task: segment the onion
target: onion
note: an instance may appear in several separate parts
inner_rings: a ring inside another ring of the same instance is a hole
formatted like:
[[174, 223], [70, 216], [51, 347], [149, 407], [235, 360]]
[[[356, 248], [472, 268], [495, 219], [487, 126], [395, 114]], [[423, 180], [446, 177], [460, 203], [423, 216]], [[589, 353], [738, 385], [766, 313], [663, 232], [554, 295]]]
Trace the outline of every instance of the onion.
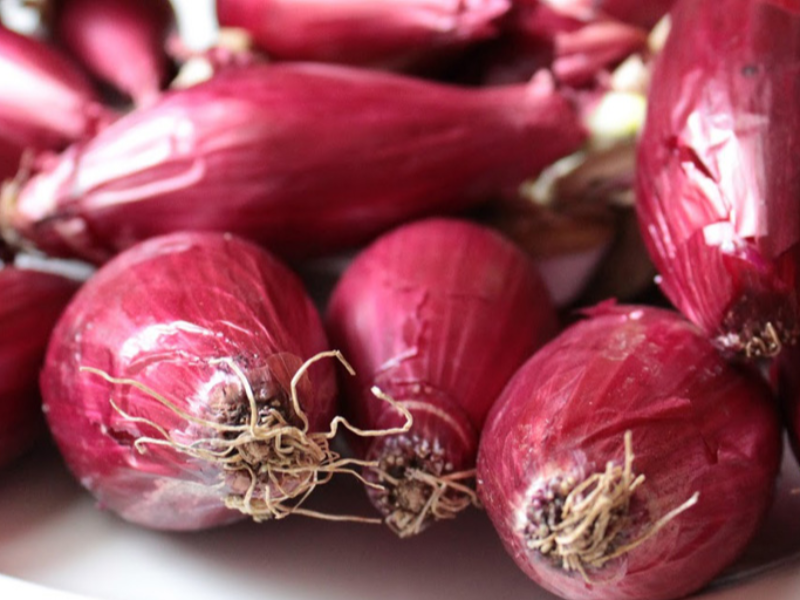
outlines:
[[510, 0], [385, 0], [378, 2], [366, 2], [362, 0], [340, 0], [336, 2], [317, 0], [298, 2], [294, 0], [217, 0], [217, 14], [221, 26], [244, 28], [252, 35], [256, 44], [278, 59], [318, 61], [387, 68], [408, 68], [424, 65], [473, 42], [492, 37], [499, 32], [495, 22], [510, 9]]
[[729, 366], [699, 330], [672, 311], [647, 307], [604, 304], [590, 311], [591, 318], [574, 324], [536, 354], [515, 375], [490, 412], [481, 439], [477, 470], [479, 495], [508, 552], [524, 572], [547, 589], [568, 599], [663, 600], [682, 597], [702, 587], [738, 556], [758, 528], [771, 501], [781, 455], [781, 432], [770, 390], [758, 374]]
[[713, 0], [678, 1], [672, 13], [672, 32], [655, 66], [646, 123], [638, 154], [638, 213], [643, 233], [660, 275], [663, 291], [678, 308], [725, 350], [750, 356], [774, 355], [800, 334], [800, 278], [796, 269], [800, 258], [800, 170], [790, 157], [800, 154], [800, 114], [794, 107], [800, 94], [800, 2], [784, 3], [783, 7], [760, 0], [732, 0], [722, 12]]
[[156, 529], [191, 530], [227, 523], [249, 516], [260, 521], [304, 512], [301, 504], [312, 490], [347, 463], [329, 447], [330, 427], [335, 408], [336, 384], [332, 362], [316, 360], [330, 354], [320, 318], [297, 277], [267, 252], [231, 236], [211, 233], [179, 233], [144, 242], [124, 253], [98, 271], [79, 292], [54, 331], [41, 381], [48, 425], [71, 471], [104, 507], [133, 522]]
[[595, 19], [601, 16], [608, 16], [623, 22], [628, 23], [647, 30], [652, 29], [670, 10], [676, 0], [542, 0], [544, 4], [548, 4], [561, 11], [588, 20]]
[[555, 332], [556, 318], [545, 287], [530, 259], [510, 242], [483, 226], [457, 220], [433, 219], [406, 225], [378, 239], [354, 259], [332, 294], [327, 319], [332, 340], [353, 362], [357, 375], [345, 383], [346, 412], [357, 427], [381, 430], [401, 424], [400, 415], [369, 392], [375, 385], [411, 412], [414, 422], [409, 432], [354, 442], [356, 453], [379, 467], [365, 471], [367, 479], [384, 488], [367, 487], [371, 500], [392, 530], [402, 537], [415, 535], [436, 520], [454, 517], [476, 499], [472, 485], [478, 439], [487, 411], [517, 367]]
[[558, 93], [545, 76], [525, 86], [486, 90], [459, 88], [355, 68], [308, 64], [230, 66], [203, 84], [166, 94], [154, 105], [123, 117], [86, 144], [74, 146], [29, 181], [4, 216], [5, 222], [40, 249], [54, 255], [74, 255], [99, 262], [142, 239], [179, 230], [221, 230], [259, 241], [283, 257], [311, 256], [361, 244], [386, 229], [420, 215], [463, 209], [499, 192], [516, 193], [521, 182], [582, 143], [584, 136], [574, 105]]
[[41, 42], [9, 30], [0, 25], [0, 100], [0, 180], [13, 175], [17, 170], [24, 150], [59, 150], [71, 142], [92, 134], [105, 121], [111, 119], [110, 113], [102, 107], [89, 81], [79, 69], [57, 51]]
[[44, 359], [47, 342], [59, 316], [78, 286], [76, 281], [55, 274], [29, 269], [6, 266], [0, 268], [0, 373], [0, 467], [5, 466], [29, 449], [46, 431], [41, 412], [41, 405], [38, 388], [38, 374]]
[[170, 72], [170, 62], [165, 50], [167, 37], [174, 25], [175, 18], [170, 2], [166, 0], [59, 0], [54, 25], [56, 37], [89, 71], [100, 79], [109, 83], [139, 103], [151, 101], [158, 95]]
[[772, 374], [781, 402], [789, 441], [796, 459], [800, 460], [800, 347], [794, 346], [784, 349], [779, 358], [772, 364]]

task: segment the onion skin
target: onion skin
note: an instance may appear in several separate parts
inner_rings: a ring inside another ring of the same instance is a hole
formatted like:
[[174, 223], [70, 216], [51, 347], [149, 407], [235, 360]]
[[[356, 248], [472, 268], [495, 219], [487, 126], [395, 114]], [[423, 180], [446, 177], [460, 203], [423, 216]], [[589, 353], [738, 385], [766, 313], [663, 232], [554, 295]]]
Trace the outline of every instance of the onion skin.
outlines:
[[427, 65], [471, 43], [493, 37], [498, 33], [497, 21], [510, 9], [511, 0], [386, 0], [379, 2], [364, 0], [342, 0], [335, 2], [316, 0], [298, 2], [294, 0], [217, 0], [217, 14], [221, 26], [245, 28], [253, 38], [255, 43], [274, 58], [281, 60], [329, 62], [376, 68], [409, 69]]
[[170, 74], [171, 66], [166, 51], [166, 40], [175, 23], [175, 17], [169, 0], [59, 0], [54, 25], [56, 39], [91, 73], [140, 103], [151, 101], [158, 95]]
[[20, 158], [25, 150], [60, 150], [72, 142], [93, 134], [102, 123], [111, 119], [110, 112], [102, 106], [88, 78], [67, 58], [42, 42], [11, 31], [0, 25], [0, 79], [3, 83], [0, 93], [0, 180], [15, 174], [19, 167]]
[[[87, 282], [70, 305], [54, 331], [40, 383], [48, 425], [71, 471], [104, 507], [135, 523], [156, 529], [194, 530], [243, 519], [244, 513], [226, 508], [225, 499], [242, 495], [236, 471], [227, 476], [221, 465], [189, 456], [169, 446], [146, 445], [146, 453], [137, 452], [133, 444], [138, 437], [159, 437], [152, 426], [125, 417], [111, 405], [111, 399], [127, 414], [157, 423], [175, 439], [187, 442], [216, 434], [209, 428], [193, 423], [131, 386], [113, 385], [82, 367], [96, 368], [115, 378], [131, 378], [157, 391], [195, 419], [231, 424], [226, 416], [247, 407], [242, 383], [228, 367], [212, 361], [230, 357], [246, 375], [257, 398], [284, 398], [290, 379], [305, 360], [328, 348], [320, 318], [297, 277], [267, 252], [231, 236], [209, 233], [179, 233], [141, 243], [103, 267]], [[335, 410], [336, 381], [330, 360], [313, 364], [300, 387], [300, 401], [312, 431], [326, 431]]]
[[[702, 587], [738, 556], [757, 529], [771, 501], [781, 455], [781, 430], [769, 387], [754, 371], [739, 371], [726, 363], [702, 333], [675, 313], [654, 307], [602, 305], [595, 308], [589, 318], [570, 327], [528, 361], [516, 374], [493, 407], [483, 432], [478, 460], [478, 493], [509, 553], [524, 572], [543, 587], [569, 600], [664, 600], [682, 597]], [[698, 494], [696, 504], [684, 509], [651, 537], [599, 567], [586, 567], [587, 582], [579, 572], [563, 570], [560, 561], [528, 548], [534, 497], [571, 476], [577, 480], [604, 469], [608, 460], [619, 464], [623, 457], [623, 439], [628, 431], [632, 433], [633, 471], [646, 477], [643, 484], [635, 490], [624, 513], [617, 547], [642, 538], [654, 523]]]
[[[353, 441], [356, 452], [409, 483], [411, 474], [385, 465], [398, 454], [412, 462], [414, 453], [422, 457], [415, 468], [435, 474], [443, 463], [444, 474], [474, 469], [479, 435], [488, 410], [517, 367], [556, 332], [558, 322], [548, 294], [533, 262], [511, 242], [483, 226], [454, 219], [430, 219], [406, 225], [382, 236], [356, 257], [337, 285], [330, 300], [326, 322], [333, 343], [343, 351], [354, 367], [357, 375], [344, 382], [345, 413], [362, 429], [385, 429], [403, 424], [400, 414], [369, 391], [375, 385], [410, 410], [414, 420], [409, 432], [388, 437], [360, 438]], [[390, 496], [367, 487], [372, 502], [402, 538], [416, 534], [436, 519], [426, 514], [420, 528], [407, 523], [418, 514]], [[442, 450], [429, 459], [425, 447]], [[367, 471], [368, 478], [380, 480], [375, 472]], [[389, 494], [405, 493], [400, 486]]]
[[784, 3], [784, 8], [761, 0], [731, 0], [722, 11], [718, 2], [702, 0], [677, 3], [672, 14], [672, 33], [655, 66], [646, 123], [638, 154], [637, 208], [642, 231], [661, 278], [662, 289], [672, 302], [723, 349], [749, 356], [773, 355], [800, 334], [800, 278], [796, 270], [800, 256], [800, 170], [789, 157], [800, 154], [800, 114], [793, 108], [800, 91], [800, 2]]
[[42, 416], [38, 382], [39, 371], [43, 363], [49, 337], [60, 315], [79, 285], [76, 281], [55, 274], [8, 266], [0, 268], [0, 368], [0, 467], [6, 466], [32, 447], [47, 431]]
[[156, 104], [123, 117], [85, 145], [75, 145], [26, 184], [5, 220], [25, 239], [52, 255], [73, 255], [99, 263], [139, 240], [179, 230], [224, 230], [263, 244], [284, 258], [308, 257], [359, 245], [388, 228], [418, 216], [461, 210], [499, 192], [516, 193], [521, 182], [581, 145], [585, 135], [574, 106], [543, 77], [529, 85], [490, 90], [465, 89], [339, 65], [297, 64], [231, 66], [203, 84], [165, 94]]

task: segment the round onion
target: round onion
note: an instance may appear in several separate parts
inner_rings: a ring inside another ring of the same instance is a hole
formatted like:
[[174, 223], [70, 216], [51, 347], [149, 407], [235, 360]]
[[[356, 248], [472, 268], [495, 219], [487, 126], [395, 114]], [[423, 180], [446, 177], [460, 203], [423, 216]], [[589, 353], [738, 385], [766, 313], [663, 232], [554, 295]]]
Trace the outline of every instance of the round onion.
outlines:
[[781, 431], [770, 389], [759, 375], [727, 365], [709, 341], [692, 325], [674, 312], [654, 308], [601, 305], [542, 349], [518, 371], [492, 409], [482, 435], [478, 461], [478, 492], [510, 555], [527, 575], [549, 590], [571, 600], [663, 600], [683, 597], [707, 583], [740, 554], [759, 526], [770, 503], [781, 456]]
[[332, 361], [310, 362], [328, 348], [320, 318], [297, 277], [267, 252], [228, 235], [179, 233], [147, 241], [118, 256], [87, 282], [65, 312], [52, 337], [41, 379], [47, 421], [68, 466], [104, 507], [135, 523], [159, 529], [196, 529], [234, 521], [248, 515], [257, 520], [279, 518], [300, 510], [305, 496], [342, 464], [327, 443], [337, 390]]

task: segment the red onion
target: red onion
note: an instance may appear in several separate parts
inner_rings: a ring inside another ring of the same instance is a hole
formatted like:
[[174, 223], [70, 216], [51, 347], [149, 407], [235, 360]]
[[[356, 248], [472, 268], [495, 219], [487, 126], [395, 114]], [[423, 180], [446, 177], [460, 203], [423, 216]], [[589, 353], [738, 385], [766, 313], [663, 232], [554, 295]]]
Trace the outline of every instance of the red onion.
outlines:
[[711, 336], [719, 347], [751, 356], [776, 354], [785, 343], [794, 341], [800, 331], [800, 277], [796, 271], [800, 255], [800, 170], [790, 157], [800, 154], [800, 114], [794, 107], [800, 94], [800, 14], [761, 0], [731, 0], [722, 11], [714, 0], [691, 0], [677, 3], [672, 14], [672, 33], [655, 66], [646, 125], [638, 155], [638, 207], [641, 226], [655, 263], [661, 274], [663, 291], [682, 312]]
[[170, 2], [164, 0], [59, 0], [54, 25], [56, 37], [89, 71], [100, 79], [109, 83], [139, 103], [150, 101], [158, 95], [170, 72], [170, 62], [165, 49], [167, 37], [173, 27], [175, 18]]
[[309, 64], [253, 65], [227, 68], [206, 83], [167, 94], [154, 105], [123, 117], [86, 144], [74, 146], [25, 185], [5, 222], [45, 252], [57, 255], [75, 255], [98, 262], [144, 238], [179, 230], [224, 230], [263, 243], [282, 256], [308, 256], [362, 243], [384, 230], [420, 215], [463, 209], [499, 192], [516, 193], [519, 183], [582, 144], [584, 136], [575, 108], [542, 77], [528, 85], [488, 90], [460, 88], [355, 68]]
[[509, 241], [483, 226], [455, 220], [434, 219], [406, 225], [382, 237], [357, 256], [332, 293], [327, 321], [332, 341], [351, 359], [357, 375], [345, 382], [346, 410], [357, 427], [380, 430], [400, 425], [401, 415], [369, 391], [375, 385], [408, 409], [414, 418], [410, 432], [355, 442], [357, 454], [379, 466], [366, 472], [368, 480], [384, 488], [367, 487], [372, 503], [384, 515], [386, 524], [403, 538], [418, 533], [436, 519], [452, 518], [475, 498], [468, 480], [473, 476], [479, 435], [487, 412], [516, 368], [555, 332], [556, 318], [547, 292], [531, 260]]
[[796, 458], [800, 461], [800, 346], [786, 347], [778, 359], [772, 366], [773, 377], [780, 397], [785, 419], [786, 428], [788, 432], [788, 438]]
[[477, 467], [479, 496], [511, 556], [525, 573], [548, 590], [572, 600], [664, 600], [682, 597], [703, 586], [738, 556], [759, 526], [771, 500], [781, 454], [781, 432], [769, 387], [756, 373], [729, 366], [699, 330], [673, 312], [655, 308], [605, 305], [590, 311], [591, 318], [571, 326], [527, 362], [512, 379], [491, 411], [482, 434]]
[[561, 11], [588, 20], [594, 19], [602, 15], [649, 30], [656, 25], [659, 20], [668, 13], [676, 0], [542, 0], [543, 4], [548, 4]]
[[231, 236], [211, 233], [179, 233], [144, 242], [124, 253], [98, 271], [79, 292], [54, 331], [41, 380], [47, 421], [68, 466], [104, 507], [133, 522], [157, 529], [190, 530], [231, 522], [249, 515], [258, 520], [281, 517], [301, 511], [304, 497], [344, 464], [330, 448], [328, 431], [335, 408], [336, 384], [331, 361], [312, 361], [328, 348], [320, 318], [297, 277], [265, 251]]
[[71, 142], [92, 134], [102, 121], [110, 119], [110, 113], [102, 107], [89, 81], [79, 69], [54, 49], [39, 41], [8, 30], [0, 25], [0, 101], [0, 180], [13, 175], [19, 167], [20, 158], [24, 150], [61, 149]]
[[316, 0], [297, 2], [293, 0], [217, 0], [217, 13], [221, 26], [245, 28], [253, 37], [256, 44], [278, 59], [318, 61], [377, 67], [406, 68], [427, 63], [443, 54], [498, 34], [496, 22], [510, 8], [510, 0], [387, 0], [377, 2], [358, 0], [342, 0], [335, 2]]
[[607, 86], [611, 70], [633, 54], [646, 51], [647, 45], [647, 30], [633, 25], [609, 18], [603, 14], [575, 15], [547, 3], [531, 2], [518, 2], [506, 22], [506, 31], [498, 42], [488, 46], [478, 58], [481, 82], [494, 85], [525, 81], [541, 68], [550, 68], [559, 83], [572, 87]]
[[47, 342], [59, 316], [78, 286], [77, 282], [61, 276], [40, 271], [7, 266], [0, 268], [0, 374], [0, 467], [5, 466], [31, 447], [46, 431], [41, 413], [41, 406], [38, 388], [38, 374], [44, 359]]

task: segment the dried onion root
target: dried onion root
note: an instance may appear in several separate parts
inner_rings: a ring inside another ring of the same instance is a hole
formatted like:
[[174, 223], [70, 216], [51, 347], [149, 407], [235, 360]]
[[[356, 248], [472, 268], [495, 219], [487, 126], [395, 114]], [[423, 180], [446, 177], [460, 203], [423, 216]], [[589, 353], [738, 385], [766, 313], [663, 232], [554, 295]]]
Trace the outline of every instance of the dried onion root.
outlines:
[[[309, 358], [293, 376], [290, 386], [292, 418], [287, 418], [280, 409], [273, 407], [259, 407], [250, 383], [241, 368], [230, 358], [214, 359], [212, 365], [225, 365], [240, 380], [248, 403], [247, 423], [240, 425], [216, 422], [194, 416], [149, 387], [132, 379], [115, 378], [98, 369], [82, 366], [81, 371], [94, 374], [115, 385], [132, 386], [182, 418], [212, 432], [208, 437], [195, 439], [189, 444], [180, 442], [166, 429], [154, 421], [128, 414], [111, 399], [111, 405], [125, 420], [153, 428], [159, 437], [142, 435], [133, 442], [134, 448], [144, 455], [148, 446], [159, 445], [166, 446], [190, 457], [216, 465], [220, 468], [220, 485], [231, 490], [224, 499], [225, 505], [259, 521], [284, 518], [295, 513], [328, 520], [341, 520], [376, 523], [381, 520], [348, 515], [333, 515], [301, 508], [311, 493], [337, 473], [351, 474], [368, 484], [352, 467], [374, 467], [375, 463], [342, 457], [329, 446], [340, 424], [360, 436], [371, 437], [404, 433], [412, 426], [412, 418], [407, 409], [376, 389], [372, 393], [399, 411], [407, 421], [403, 426], [382, 431], [367, 431], [353, 427], [342, 417], [335, 417], [328, 432], [310, 432], [308, 419], [300, 404], [297, 385], [310, 366], [319, 360], [330, 357], [338, 359], [352, 375], [354, 371], [339, 351], [326, 351]], [[298, 419], [303, 424], [299, 427], [291, 423]]]

